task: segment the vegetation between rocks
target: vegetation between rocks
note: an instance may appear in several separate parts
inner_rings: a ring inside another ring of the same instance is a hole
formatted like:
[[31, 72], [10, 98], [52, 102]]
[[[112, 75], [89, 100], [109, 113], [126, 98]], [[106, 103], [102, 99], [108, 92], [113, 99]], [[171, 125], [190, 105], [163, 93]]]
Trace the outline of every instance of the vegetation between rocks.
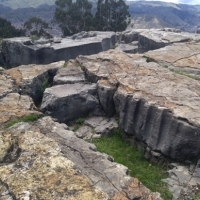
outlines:
[[180, 75], [182, 75], [192, 79], [200, 81], [200, 77], [195, 76], [188, 74], [184, 73], [184, 72], [173, 69], [171, 69], [169, 70]]
[[84, 118], [80, 118], [76, 120], [75, 123], [74, 127], [73, 127], [72, 131], [77, 131], [84, 123], [85, 119]]
[[40, 92], [43, 93], [44, 93], [45, 89], [49, 87], [50, 87], [50, 86], [49, 82], [47, 78], [46, 77], [40, 86]]
[[138, 150], [123, 140], [120, 132], [118, 129], [114, 129], [110, 137], [104, 137], [96, 139], [92, 139], [91, 142], [95, 144], [97, 148], [98, 151], [109, 154], [110, 155], [114, 158], [115, 162], [122, 164], [128, 167], [131, 176], [138, 178], [142, 183], [152, 191], [161, 193], [161, 195], [164, 200], [168, 200], [172, 199], [172, 195], [169, 191], [166, 183], [162, 182], [162, 179], [166, 178], [165, 170], [160, 166], [154, 164], [150, 164], [144, 157], [143, 152]]
[[22, 122], [30, 122], [35, 121], [43, 116], [40, 114], [29, 114], [31, 115], [24, 116], [20, 118], [16, 119], [14, 119], [6, 123], [6, 128], [8, 128], [12, 126], [17, 123]]

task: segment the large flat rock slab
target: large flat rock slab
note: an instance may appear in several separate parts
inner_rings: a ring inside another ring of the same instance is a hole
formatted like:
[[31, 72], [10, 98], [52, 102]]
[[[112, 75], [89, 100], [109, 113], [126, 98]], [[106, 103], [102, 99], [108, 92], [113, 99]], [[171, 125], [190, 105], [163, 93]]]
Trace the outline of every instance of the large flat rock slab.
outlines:
[[[127, 175], [127, 168], [122, 165], [115, 163], [110, 156], [97, 152], [95, 145], [89, 143], [76, 137], [74, 132], [68, 130], [66, 125], [55, 122], [49, 117], [45, 117], [32, 123], [21, 123], [17, 124], [8, 130], [8, 133], [4, 134], [8, 140], [10, 137], [14, 138], [13, 143], [18, 140], [18, 144], [14, 147], [19, 148], [21, 152], [26, 152], [17, 156], [15, 161], [9, 166], [5, 165], [0, 167], [0, 178], [7, 187], [7, 190], [11, 191], [17, 196], [38, 196], [44, 199], [55, 199], [59, 197], [59, 199], [83, 199], [87, 200], [100, 199], [111, 199], [115, 200], [119, 199], [124, 200], [134, 199], [155, 200], [161, 200], [158, 193], [152, 193], [137, 180]], [[4, 144], [5, 150], [8, 146], [5, 140]]]
[[108, 199], [108, 195], [96, 187], [91, 185], [88, 180], [77, 168], [74, 163], [61, 152], [61, 148], [54, 140], [47, 137], [39, 131], [25, 130], [26, 126], [21, 124], [21, 129], [16, 127], [11, 130], [5, 130], [0, 132], [0, 141], [1, 145], [0, 154], [0, 189], [1, 187], [0, 194], [2, 200], [11, 199], [37, 199], [52, 200], [59, 199], [64, 200], [68, 199], [73, 200], [90, 200], [94, 199], [99, 200]]
[[60, 68], [57, 72], [53, 80], [53, 85], [71, 84], [76, 83], [82, 83], [86, 81], [84, 73], [81, 69], [80, 66], [76, 65], [76, 63], [73, 63], [73, 65], [70, 61], [65, 63], [63, 68]]
[[200, 82], [178, 74], [167, 69], [154, 62], [147, 63], [145, 58], [141, 55], [130, 55], [114, 50], [107, 52], [103, 52], [99, 54], [86, 57], [82, 56], [77, 59], [85, 72], [88, 79], [93, 82], [97, 82], [101, 87], [109, 88], [115, 91], [109, 98], [108, 103], [113, 104], [119, 116], [120, 127], [126, 132], [133, 135], [148, 145], [151, 149], [162, 153], [173, 158], [181, 160], [194, 158], [199, 156], [200, 152], [200, 148], [199, 144], [200, 138], [200, 99], [199, 94]]
[[118, 40], [126, 43], [130, 43], [133, 41], [138, 41], [138, 52], [142, 53], [147, 51], [152, 50], [158, 49], [172, 44], [175, 43], [185, 42], [194, 41], [199, 41], [200, 37], [198, 34], [194, 34], [180, 31], [172, 29], [130, 29], [132, 30], [127, 30], [123, 32], [119, 33], [117, 33], [117, 36]]
[[115, 32], [95, 32], [92, 34], [90, 33], [80, 34], [75, 37], [70, 37], [61, 39], [59, 43], [51, 41], [33, 41], [29, 38], [26, 37], [18, 38], [5, 39], [2, 43], [2, 54], [4, 58], [4, 64], [9, 67], [15, 67], [20, 65], [35, 64], [46, 64], [62, 60], [68, 61], [67, 60], [76, 58], [79, 55], [89, 55], [101, 52], [110, 49], [115, 43]]
[[74, 120], [87, 115], [96, 109], [100, 106], [98, 101], [97, 94], [97, 88], [96, 84], [95, 84], [74, 83], [76, 84], [70, 84], [60, 85], [54, 86], [50, 88], [47, 88], [44, 93], [41, 106], [41, 110], [45, 113], [49, 114], [60, 122], [65, 122], [69, 121]]
[[174, 71], [178, 73], [184, 73], [195, 76], [199, 78], [200, 72], [199, 74], [200, 66], [200, 43], [198, 42], [193, 42], [189, 43], [181, 43], [173, 44], [169, 46], [156, 50], [145, 53], [145, 56], [155, 60], [157, 62], [161, 64], [161, 66], [167, 67]]

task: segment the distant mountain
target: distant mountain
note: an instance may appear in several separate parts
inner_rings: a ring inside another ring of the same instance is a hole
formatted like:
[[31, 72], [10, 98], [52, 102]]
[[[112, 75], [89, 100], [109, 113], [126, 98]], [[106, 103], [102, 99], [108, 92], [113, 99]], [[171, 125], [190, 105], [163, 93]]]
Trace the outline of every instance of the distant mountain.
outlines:
[[[10, 22], [16, 26], [20, 25], [21, 24], [25, 24], [23, 23], [29, 19], [29, 18], [34, 17], [38, 17], [49, 23], [52, 19], [54, 14], [55, 6], [56, 5], [40, 5], [39, 7], [35, 8], [31, 7], [25, 8], [20, 8], [8, 11], [9, 12], [4, 12], [4, 14], [0, 14], [0, 16], [4, 17], [5, 18], [10, 21]], [[0, 9], [1, 11], [1, 7], [0, 5]]]
[[3, 6], [7, 6], [13, 9], [22, 8], [33, 7], [37, 7], [43, 4], [52, 5], [56, 4], [55, 3], [55, 0], [0, 0], [0, 4], [5, 5]]
[[168, 23], [162, 19], [156, 16], [157, 15], [145, 14], [134, 14], [132, 17], [131, 23], [129, 25], [127, 29], [149, 29], [153, 28], [156, 29], [169, 27], [167, 28], [174, 28], [174, 26]]
[[162, 20], [161, 26], [165, 24], [162, 22], [166, 22], [166, 26], [171, 26], [180, 29], [184, 31], [194, 32], [199, 26], [200, 28], [200, 6], [187, 5], [183, 4], [178, 4], [170, 3], [155, 1], [126, 1], [129, 6], [129, 11], [131, 14], [133, 18], [133, 22], [134, 24], [134, 19], [138, 19], [137, 15], [138, 16], [139, 15], [141, 20], [143, 21], [147, 20], [146, 22], [147, 24], [149, 19], [148, 19], [147, 15], [151, 16], [151, 15], [155, 16], [158, 20]]
[[[180, 29], [184, 31], [195, 32], [200, 26], [200, 5], [195, 6], [191, 5], [179, 4], [170, 3], [155, 1], [125, 1], [129, 6], [129, 11], [132, 17], [132, 24], [128, 27], [137, 28], [155, 28], [174, 27]], [[0, 0], [0, 17], [3, 17], [12, 22], [13, 25], [19, 27], [26, 21], [30, 18], [34, 16], [39, 17], [46, 21], [46, 22], [50, 22], [53, 18], [55, 7], [55, 0]], [[91, 0], [93, 4], [93, 14], [96, 9], [95, 3], [98, 0]]]

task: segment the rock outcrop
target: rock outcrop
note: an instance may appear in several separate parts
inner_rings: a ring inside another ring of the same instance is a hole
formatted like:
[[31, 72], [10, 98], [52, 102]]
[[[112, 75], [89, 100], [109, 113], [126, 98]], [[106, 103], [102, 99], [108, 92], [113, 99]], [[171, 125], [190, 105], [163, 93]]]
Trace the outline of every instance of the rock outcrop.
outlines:
[[[26, 67], [22, 66], [8, 70], [4, 70], [0, 76], [0, 80], [5, 80], [7, 84], [1, 86], [2, 95], [0, 99], [0, 199], [37, 199], [39, 198], [51, 200], [58, 199], [90, 200], [120, 199], [124, 200], [141, 198], [145, 200], [150, 199], [157, 200], [161, 199], [159, 193], [153, 193], [144, 186], [136, 179], [129, 176], [127, 168], [114, 162], [110, 156], [97, 152], [95, 146], [77, 137], [75, 133], [68, 128], [66, 124], [60, 124], [52, 120], [52, 117], [44, 117], [34, 122], [20, 122], [9, 128], [5, 128], [5, 124], [13, 120], [18, 120], [15, 123], [21, 120], [26, 116], [30, 116], [36, 114], [42, 117], [42, 113], [38, 111], [31, 97], [24, 93], [31, 95], [35, 91], [34, 80], [36, 84], [38, 80], [46, 80], [44, 74], [48, 74], [49, 70], [54, 76], [58, 70], [62, 71], [64, 62], [60, 62], [44, 66], [30, 65]], [[85, 99], [89, 102], [94, 100], [96, 106], [97, 94], [97, 88], [96, 84], [80, 83], [69, 84], [69, 87], [66, 88], [70, 94], [71, 87], [77, 87], [83, 91], [80, 103], [84, 103]], [[106, 134], [109, 126], [111, 128], [116, 126], [113, 121], [105, 125], [105, 120], [102, 119], [100, 124], [104, 124], [104, 129], [98, 126], [95, 130], [99, 133]], [[53, 91], [54, 87], [62, 87], [59, 85], [45, 90], [47, 91], [58, 92], [58, 90]], [[87, 124], [93, 126], [96, 122], [93, 120], [88, 120]], [[83, 114], [80, 108], [81, 104], [76, 104], [76, 109], [79, 108], [79, 115]], [[18, 87], [26, 83], [26, 87]], [[79, 70], [78, 74], [83, 75]], [[61, 86], [65, 88], [66, 84]], [[27, 93], [27, 87], [30, 88]], [[93, 92], [95, 93], [93, 98]]]
[[[113, 128], [117, 127], [113, 116], [117, 114], [120, 129], [128, 135], [141, 142], [152, 155], [169, 157], [181, 161], [196, 159], [200, 156], [200, 120], [199, 66], [200, 52], [198, 40], [198, 35], [181, 34], [164, 30], [157, 30], [153, 33], [147, 30], [139, 31], [137, 33], [127, 32], [116, 36], [121, 40], [132, 42], [136, 37], [141, 45], [140, 37], [147, 41], [148, 47], [142, 46], [147, 49], [161, 48], [142, 54], [127, 54], [117, 50], [111, 50], [88, 56], [80, 56], [75, 60], [57, 62], [46, 65], [24, 65], [8, 70], [0, 70], [0, 123], [0, 189], [2, 199], [28, 199], [32, 198], [53, 199], [118, 199], [125, 200], [132, 199], [157, 200], [161, 199], [158, 193], [153, 193], [146, 188], [136, 179], [129, 177], [127, 168], [114, 162], [110, 156], [97, 152], [95, 146], [81, 139], [101, 135], [107, 135]], [[87, 115], [96, 117], [86, 119], [84, 123], [85, 128], [76, 130], [76, 132], [71, 131], [67, 125], [59, 123], [75, 120]], [[20, 119], [34, 114], [40, 116], [41, 118], [34, 122], [20, 122], [9, 128], [4, 126], [13, 119]], [[82, 33], [74, 36], [69, 40], [76, 40], [83, 44], [82, 39], [86, 37], [86, 41], [96, 41], [96, 36], [88, 33]], [[199, 165], [192, 175], [199, 176]], [[26, 47], [32, 45], [29, 40], [24, 39]], [[42, 97], [42, 102], [40, 111], [35, 105], [40, 103]], [[58, 51], [62, 45], [62, 41], [52, 45], [58, 45]], [[111, 39], [106, 39], [105, 44], [112, 44]], [[43, 46], [42, 41], [38, 44], [34, 44], [39, 48]], [[43, 117], [41, 111], [51, 116]], [[198, 179], [193, 179], [193, 183], [197, 185]], [[110, 120], [104, 119], [105, 115], [109, 116]], [[102, 43], [101, 37], [101, 47], [107, 49]], [[172, 172], [179, 176], [175, 169]], [[83, 54], [79, 52], [75, 55]]]
[[4, 65], [8, 68], [16, 67], [20, 65], [37, 64], [48, 64], [54, 62], [63, 60], [68, 61], [69, 59], [73, 59], [80, 55], [89, 55], [98, 53], [115, 47], [125, 52], [130, 53], [135, 53], [139, 52], [142, 53], [151, 50], [153, 50], [167, 46], [171, 44], [176, 43], [192, 41], [196, 41], [200, 40], [200, 35], [181, 32], [175, 29], [136, 29], [134, 30], [127, 30], [123, 32], [116, 33], [112, 32], [100, 32], [96, 31], [88, 32], [82, 32], [69, 37], [58, 40], [58, 39], [47, 40], [41, 39], [38, 41], [33, 41], [29, 38], [26, 37], [22, 38], [15, 38], [7, 39], [3, 40], [2, 45], [2, 49], [0, 53], [0, 64]]
[[74, 120], [80, 117], [83, 117], [87, 115], [92, 112], [95, 112], [95, 109], [101, 109], [96, 95], [97, 93], [97, 88], [96, 84], [88, 84], [77, 83], [73, 84], [69, 84], [54, 86], [45, 90], [42, 102], [41, 109], [43, 112], [51, 116], [56, 119], [60, 122], [66, 122]]
[[88, 34], [87, 36], [83, 34], [79, 34], [79, 36], [75, 37], [63, 38], [59, 43], [51, 41], [33, 41], [29, 38], [15, 38], [7, 39], [3, 40], [2, 45], [2, 54], [5, 65], [10, 68], [15, 67], [20, 65], [35, 64], [47, 64], [58, 61], [63, 60], [67, 61], [75, 58], [79, 55], [89, 55], [101, 52], [110, 49], [115, 43], [115, 32], [95, 32], [92, 36]]
[[[196, 158], [200, 155], [200, 149], [199, 145], [200, 137], [200, 129], [199, 112], [200, 98], [198, 94], [199, 82], [188, 77], [179, 75], [160, 65], [154, 62], [147, 63], [145, 58], [141, 55], [124, 54], [117, 51], [110, 50], [109, 52], [101, 53], [96, 55], [85, 57], [80, 57], [77, 59], [85, 72], [89, 81], [96, 82], [101, 86], [101, 90], [107, 90], [108, 87], [111, 92], [109, 97], [106, 103], [113, 106], [119, 116], [119, 124], [121, 129], [142, 141], [152, 150], [160, 152], [166, 156], [180, 160]], [[99, 99], [105, 99], [101, 95], [106, 93], [99, 93]]]

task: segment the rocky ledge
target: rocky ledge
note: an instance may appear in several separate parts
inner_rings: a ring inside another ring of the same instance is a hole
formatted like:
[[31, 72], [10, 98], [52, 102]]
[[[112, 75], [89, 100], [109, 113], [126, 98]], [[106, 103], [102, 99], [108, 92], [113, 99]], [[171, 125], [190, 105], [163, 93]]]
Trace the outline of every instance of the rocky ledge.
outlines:
[[103, 52], [99, 54], [86, 57], [79, 57], [77, 60], [86, 74], [87, 79], [91, 82], [98, 84], [97, 89], [100, 103], [106, 113], [112, 113], [116, 112], [119, 117], [119, 122], [120, 128], [128, 134], [132, 135], [144, 143], [153, 150], [175, 159], [181, 160], [185, 160], [199, 157], [200, 153], [200, 145], [199, 147], [200, 135], [199, 107], [200, 105], [199, 88], [200, 84], [197, 80], [175, 73], [159, 64], [155, 62], [146, 62], [146, 58], [141, 55], [126, 54], [115, 50], [111, 50], [108, 52]]
[[[159, 34], [164, 35], [161, 42], [166, 41], [162, 48], [142, 54], [127, 54], [117, 50], [111, 50], [88, 56], [80, 56], [74, 60], [56, 62], [46, 65], [38, 65], [32, 64], [24, 65], [8, 70], [0, 70], [0, 110], [2, 114], [0, 118], [0, 190], [2, 199], [40, 199], [124, 199], [161, 199], [158, 193], [152, 193], [136, 179], [129, 177], [127, 168], [114, 162], [110, 156], [97, 152], [95, 146], [81, 139], [97, 137], [101, 134], [108, 135], [110, 130], [117, 126], [113, 117], [117, 117], [120, 129], [130, 138], [140, 142], [146, 150], [145, 156], [149, 158], [153, 155], [158, 161], [162, 156], [189, 163], [192, 159], [200, 159], [200, 103], [199, 90], [200, 86], [199, 77], [199, 47], [198, 36], [185, 34], [181, 36], [174, 32], [167, 33], [163, 30], [156, 31], [152, 34], [146, 30], [137, 32], [126, 32], [117, 35], [118, 39], [125, 42], [130, 37], [133, 42], [134, 38], [146, 35], [149, 39], [154, 38], [152, 49], [160, 42]], [[169, 172], [171, 178], [166, 180], [170, 185], [177, 184], [172, 189], [177, 188], [173, 197], [187, 199], [188, 195], [184, 196], [183, 184], [189, 184], [186, 191], [198, 186], [199, 178], [199, 165], [194, 168], [191, 176], [186, 168], [179, 173], [182, 168], [178, 166]], [[74, 132], [65, 124], [84, 116], [88, 117], [83, 127]], [[8, 123], [16, 118], [20, 121], [24, 116], [36, 115], [41, 118], [34, 122], [22, 122], [8, 128]], [[75, 35], [73, 40], [80, 40], [86, 36]], [[49, 115], [44, 118], [43, 113]], [[41, 106], [38, 109], [35, 105]]]
[[[128, 170], [125, 166], [115, 163], [111, 156], [97, 152], [95, 146], [80, 138], [92, 138], [94, 133], [93, 128], [97, 135], [102, 134], [108, 134], [108, 132], [118, 125], [112, 120], [98, 117], [87, 120], [88, 130], [91, 126], [91, 132], [72, 132], [67, 125], [56, 122], [50, 117], [44, 117], [43, 115], [35, 105], [33, 99], [37, 102], [38, 92], [35, 87], [38, 83], [41, 86], [44, 82], [50, 84], [44, 87], [48, 87], [55, 82], [52, 78], [65, 74], [71, 67], [70, 80], [79, 75], [86, 80], [80, 70], [75, 70], [73, 63], [66, 68], [64, 62], [59, 62], [46, 65], [36, 65], [22, 66], [1, 72], [0, 80], [5, 80], [7, 84], [1, 86], [0, 109], [1, 113], [0, 124], [0, 199], [49, 199], [94, 200], [102, 199], [125, 200], [132, 199], [157, 200], [161, 199], [159, 193], [153, 193], [139, 182], [136, 178], [131, 178], [128, 174]], [[75, 114], [80, 116], [82, 111], [79, 106], [86, 106], [95, 100], [95, 106], [100, 107], [96, 93], [97, 89], [96, 84], [90, 84], [85, 82], [77, 83], [76, 77], [74, 81], [68, 88], [64, 85], [66, 92], [62, 94], [61, 91], [60, 97], [69, 94], [66, 100], [69, 106], [75, 105], [80, 109]], [[21, 122], [7, 128], [9, 123], [15, 120], [22, 121], [26, 117], [35, 115], [41, 119], [33, 122]], [[58, 89], [53, 90], [57, 85], [45, 90], [45, 93], [59, 93]], [[57, 108], [58, 110], [67, 108], [65, 101], [65, 106]], [[82, 84], [80, 88], [76, 88], [77, 84]], [[78, 101], [72, 101], [75, 95]], [[45, 102], [45, 96], [42, 101]], [[88, 111], [91, 112], [94, 107]], [[78, 109], [72, 107], [71, 109]]]
[[37, 40], [33, 40], [27, 37], [21, 38], [12, 38], [3, 40], [0, 51], [0, 63], [8, 68], [16, 67], [20, 65], [35, 64], [48, 64], [54, 62], [63, 60], [67, 61], [75, 58], [79, 55], [90, 55], [105, 51], [112, 48], [116, 48], [128, 53], [136, 53], [138, 52], [143, 53], [150, 50], [154, 50], [160, 48], [173, 44], [187, 42], [196, 41], [200, 41], [200, 35], [181, 32], [177, 30], [171, 29], [138, 29], [134, 30], [127, 30], [123, 32], [113, 33], [115, 32], [100, 32], [96, 31], [88, 32], [82, 32], [67, 38], [56, 38], [49, 40], [43, 39]]

